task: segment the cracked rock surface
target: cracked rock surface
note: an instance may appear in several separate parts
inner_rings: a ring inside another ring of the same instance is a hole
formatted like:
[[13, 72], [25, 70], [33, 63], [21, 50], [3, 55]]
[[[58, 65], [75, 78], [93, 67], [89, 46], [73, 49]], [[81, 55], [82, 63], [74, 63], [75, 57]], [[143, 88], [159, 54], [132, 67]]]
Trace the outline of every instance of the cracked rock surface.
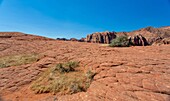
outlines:
[[[106, 47], [96, 44], [88, 43], [56, 41], [57, 40], [43, 40], [45, 39], [31, 41], [29, 40], [24, 40], [25, 36], [19, 40], [12, 38], [4, 39], [0, 40], [0, 46], [2, 45], [0, 52], [0, 57], [21, 54], [37, 53], [41, 56], [37, 61], [29, 64], [18, 66], [13, 66], [5, 68], [0, 68], [0, 100], [5, 101], [170, 101], [170, 45], [139, 47], [117, 48]], [[44, 71], [50, 66], [60, 62], [65, 62], [70, 60], [79, 61], [81, 66], [86, 70], [90, 69], [97, 73], [94, 77], [92, 83], [86, 92], [82, 92], [70, 95], [60, 95], [58, 94], [54, 95], [49, 93], [45, 94], [36, 94], [30, 90], [30, 86], [33, 81]]]

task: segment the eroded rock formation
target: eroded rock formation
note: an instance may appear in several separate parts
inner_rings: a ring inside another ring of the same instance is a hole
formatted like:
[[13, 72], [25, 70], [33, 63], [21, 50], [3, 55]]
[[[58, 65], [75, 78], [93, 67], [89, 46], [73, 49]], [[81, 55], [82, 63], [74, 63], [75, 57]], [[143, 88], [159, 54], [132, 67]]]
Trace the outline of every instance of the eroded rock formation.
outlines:
[[145, 40], [145, 36], [144, 38], [143, 36], [139, 34], [140, 35], [131, 36], [130, 35], [129, 40], [133, 45], [138, 46], [145, 46], [149, 45], [146, 39]]
[[91, 34], [87, 35], [86, 41], [88, 42], [97, 43], [102, 43], [109, 44], [110, 43], [112, 39], [116, 38], [116, 32], [98, 32]]
[[163, 27], [159, 28], [147, 27], [148, 28], [143, 28], [135, 31], [129, 32], [99, 32], [87, 35], [86, 41], [88, 42], [97, 43], [101, 43], [108, 44], [115, 38], [117, 37], [115, 36], [127, 35], [130, 39], [134, 45], [141, 46], [151, 45], [156, 42], [156, 43], [160, 42], [163, 43], [167, 43], [162, 41], [163, 40], [170, 37], [170, 27]]

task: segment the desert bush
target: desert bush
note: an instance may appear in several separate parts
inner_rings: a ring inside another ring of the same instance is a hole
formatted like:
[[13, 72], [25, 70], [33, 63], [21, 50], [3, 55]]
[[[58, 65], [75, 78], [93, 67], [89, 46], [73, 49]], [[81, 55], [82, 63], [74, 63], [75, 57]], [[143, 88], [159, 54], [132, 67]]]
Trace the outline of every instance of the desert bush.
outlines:
[[85, 75], [87, 79], [85, 83], [85, 89], [89, 88], [91, 83], [93, 79], [96, 74], [97, 73], [90, 71], [92, 70], [88, 70], [85, 74]]
[[9, 56], [1, 57], [0, 60], [0, 68], [3, 68], [13, 66], [17, 66], [27, 64], [34, 62], [38, 60], [38, 55], [36, 54], [20, 54], [22, 55], [17, 55]]
[[79, 63], [75, 61], [70, 61], [66, 63], [62, 66], [65, 68], [66, 72], [75, 71], [75, 68], [79, 66]]
[[70, 61], [66, 63], [61, 63], [57, 64], [53, 71], [57, 71], [56, 70], [61, 73], [67, 73], [73, 71], [75, 71], [75, 68], [78, 67], [78, 62], [72, 61]]
[[[83, 73], [85, 72], [81, 69], [76, 69], [76, 67], [79, 67], [78, 62], [69, 62], [65, 63], [60, 63], [55, 66], [50, 68], [47, 70], [31, 85], [31, 89], [36, 93], [52, 93], [57, 94], [55, 93], [67, 94], [71, 94], [83, 91], [86, 91], [87, 89], [90, 85], [94, 76], [94, 73], [90, 71], [87, 73]], [[73, 70], [67, 68], [73, 68]]]
[[88, 70], [85, 75], [86, 75], [86, 77], [90, 80], [94, 79], [92, 78], [97, 74], [95, 73], [90, 70]]
[[119, 36], [112, 40], [110, 45], [108, 46], [113, 47], [129, 47], [131, 44], [128, 39], [128, 37], [124, 35], [125, 36]]

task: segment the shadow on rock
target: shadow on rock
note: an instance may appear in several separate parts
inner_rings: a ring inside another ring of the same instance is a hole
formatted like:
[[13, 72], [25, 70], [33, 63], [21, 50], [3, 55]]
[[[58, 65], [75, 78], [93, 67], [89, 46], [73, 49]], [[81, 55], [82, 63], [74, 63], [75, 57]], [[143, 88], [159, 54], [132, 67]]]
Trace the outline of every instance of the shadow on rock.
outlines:
[[1, 96], [0, 97], [0, 101], [4, 101]]

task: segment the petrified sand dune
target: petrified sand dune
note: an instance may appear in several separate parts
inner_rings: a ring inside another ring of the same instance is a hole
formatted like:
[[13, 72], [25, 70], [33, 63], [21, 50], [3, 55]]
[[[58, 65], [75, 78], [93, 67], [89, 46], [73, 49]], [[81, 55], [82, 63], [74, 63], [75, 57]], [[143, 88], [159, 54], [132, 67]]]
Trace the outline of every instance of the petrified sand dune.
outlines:
[[[0, 58], [24, 54], [38, 54], [40, 57], [35, 61], [31, 63], [13, 66], [9, 66], [5, 68], [0, 68], [0, 99], [7, 101], [56, 101], [54, 100], [63, 101], [170, 101], [170, 45], [152, 46], [140, 47], [118, 48], [114, 48], [102, 46], [100, 44], [75, 42], [67, 41], [68, 42], [54, 40], [42, 37], [41, 37], [20, 34], [15, 37], [9, 38], [0, 38]], [[54, 95], [50, 93], [40, 94], [35, 94], [31, 89], [30, 91], [30, 86], [35, 79], [44, 71], [52, 65], [57, 63], [69, 61], [71, 60], [79, 61], [81, 66], [86, 70], [90, 69], [97, 73], [94, 77], [92, 83], [86, 92], [81, 92], [71, 95], [62, 95], [58, 94]], [[6, 33], [3, 35], [10, 34], [11, 36], [11, 33]]]

